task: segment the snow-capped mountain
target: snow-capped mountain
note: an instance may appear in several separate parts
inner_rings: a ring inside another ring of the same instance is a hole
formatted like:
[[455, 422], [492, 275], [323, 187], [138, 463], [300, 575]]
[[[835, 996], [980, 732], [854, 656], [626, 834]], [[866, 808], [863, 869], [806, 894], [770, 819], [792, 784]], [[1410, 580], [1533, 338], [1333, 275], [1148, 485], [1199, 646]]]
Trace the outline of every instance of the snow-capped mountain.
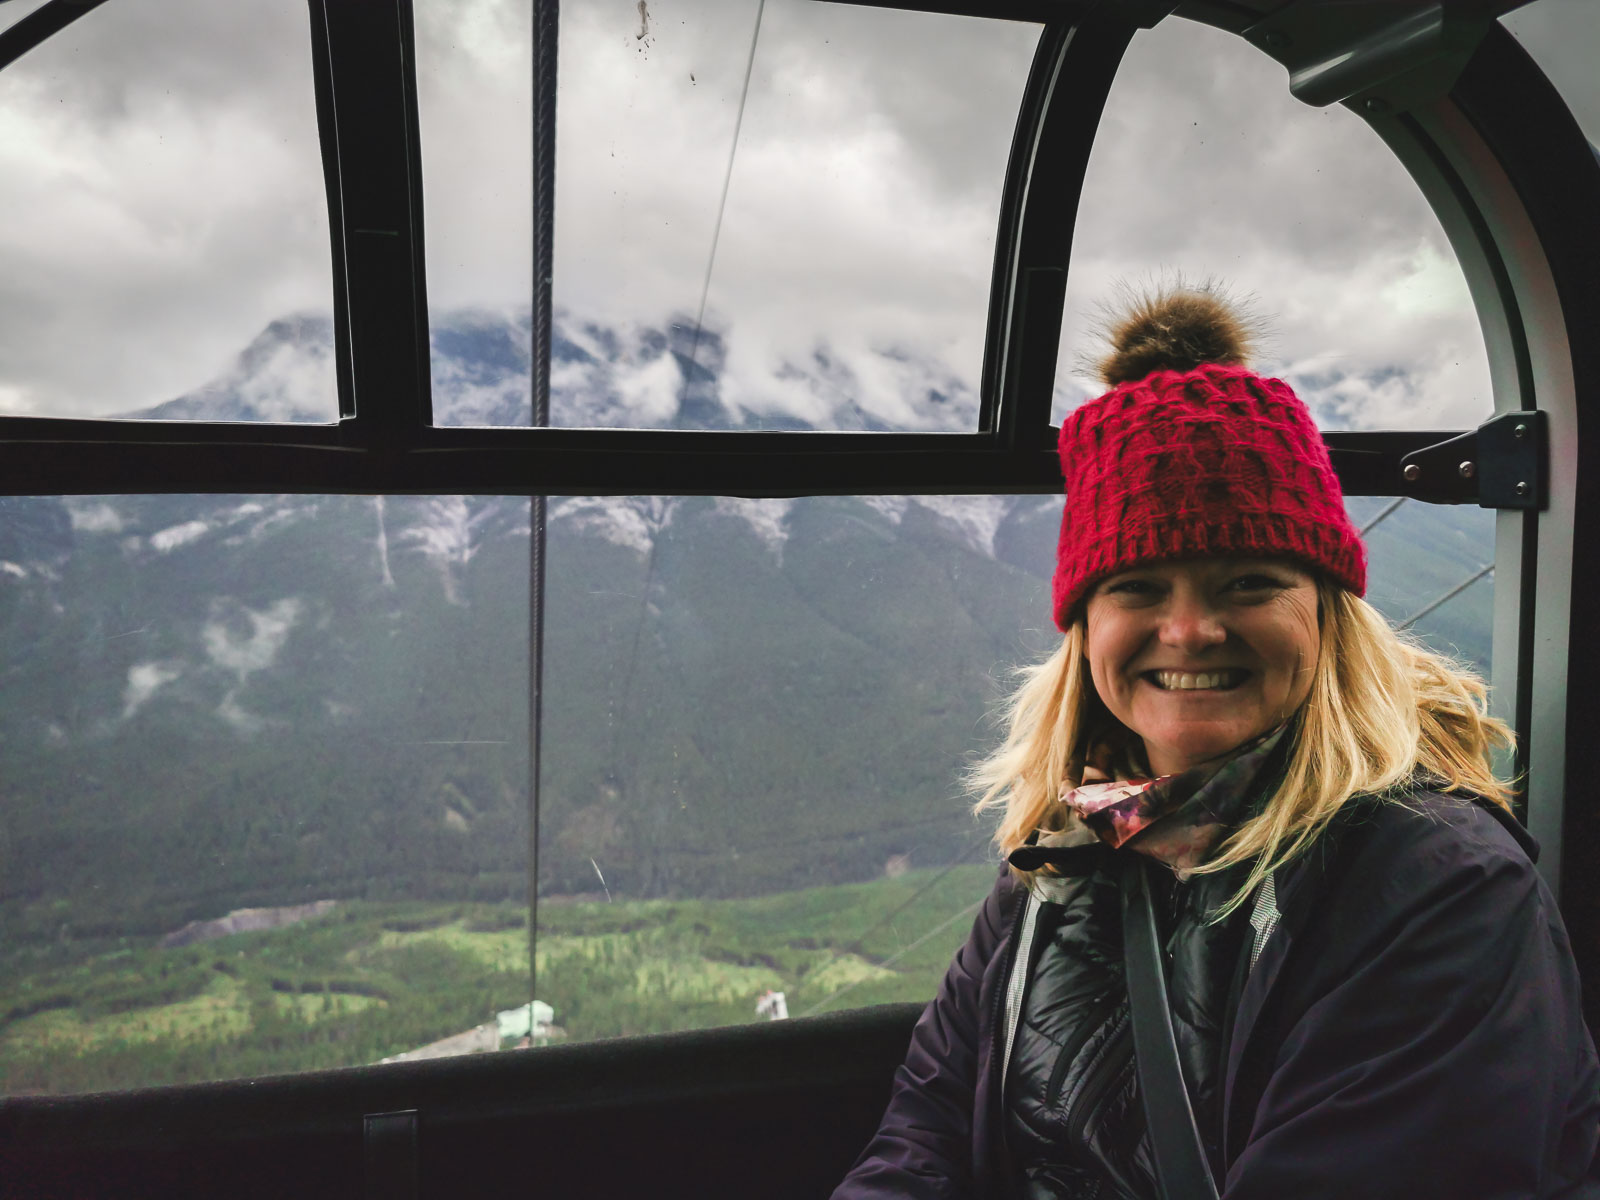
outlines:
[[[527, 832], [530, 590], [528, 501], [498, 497], [109, 496], [0, 500], [0, 725], [0, 936], [52, 939], [62, 926], [164, 931], [218, 911], [344, 895], [509, 896], [523, 894]], [[1048, 588], [1061, 502], [1051, 497], [824, 497], [795, 500], [581, 496], [550, 501], [544, 627], [541, 887], [585, 891], [598, 863], [614, 891], [633, 895], [724, 894], [871, 877], [891, 854], [945, 862], [975, 838], [957, 783], [962, 764], [994, 734], [986, 719], [1014, 666], [1049, 648]], [[756, 421], [724, 391], [719, 339], [565, 324], [557, 329], [558, 414], [583, 424]], [[215, 383], [152, 411], [170, 419], [327, 419], [306, 380], [331, 373], [331, 331], [312, 317], [275, 321]], [[452, 421], [526, 421], [526, 316], [468, 313], [435, 325], [435, 410]], [[1409, 504], [1374, 537], [1374, 599], [1401, 617], [1464, 576], [1478, 553], [1463, 512]], [[1487, 657], [1486, 612], [1470, 592], [1440, 628], [1470, 656]]]
[[[971, 388], [939, 363], [884, 346], [863, 360], [847, 361], [818, 344], [804, 361], [769, 363], [757, 395], [729, 370], [725, 336], [712, 329], [695, 330], [689, 320], [670, 320], [660, 327], [616, 327], [560, 311], [554, 317], [551, 374], [551, 424], [564, 427], [962, 431], [976, 427], [977, 399]], [[219, 377], [191, 393], [129, 416], [178, 420], [329, 422], [337, 418], [332, 318], [326, 313], [301, 313], [272, 321]], [[525, 426], [530, 423], [530, 312], [523, 310], [468, 309], [434, 315], [431, 322], [432, 398], [436, 424], [456, 426]]]

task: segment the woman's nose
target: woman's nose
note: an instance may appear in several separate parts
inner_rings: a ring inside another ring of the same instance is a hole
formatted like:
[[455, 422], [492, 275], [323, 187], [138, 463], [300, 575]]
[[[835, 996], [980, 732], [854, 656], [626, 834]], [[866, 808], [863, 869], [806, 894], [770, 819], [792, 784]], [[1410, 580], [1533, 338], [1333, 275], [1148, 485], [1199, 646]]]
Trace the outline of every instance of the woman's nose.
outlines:
[[1196, 653], [1224, 642], [1227, 636], [1226, 631], [1216, 613], [1207, 604], [1194, 599], [1174, 597], [1162, 619], [1160, 635], [1162, 643], [1187, 653]]

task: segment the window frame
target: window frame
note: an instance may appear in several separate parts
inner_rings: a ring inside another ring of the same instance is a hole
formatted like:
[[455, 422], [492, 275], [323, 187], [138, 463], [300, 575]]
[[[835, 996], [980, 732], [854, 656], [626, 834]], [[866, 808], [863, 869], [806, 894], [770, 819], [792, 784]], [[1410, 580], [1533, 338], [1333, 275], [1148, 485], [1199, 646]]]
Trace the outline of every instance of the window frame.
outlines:
[[[976, 2], [894, 3], [887, 7], [1042, 22], [1043, 28], [1022, 98], [1002, 195], [980, 388], [979, 429], [967, 434], [441, 427], [432, 424], [420, 150], [411, 0], [309, 0], [318, 124], [329, 201], [339, 421], [327, 424], [184, 422], [0, 416], [0, 493], [246, 492], [599, 495], [625, 493], [734, 495], [1048, 493], [1062, 488], [1050, 411], [1074, 221], [1085, 168], [1105, 101], [1129, 41], [1173, 10], [1173, 3], [1016, 0], [988, 10]], [[1348, 495], [1392, 495], [1403, 456], [1452, 435], [1435, 431], [1327, 434], [1326, 441]], [[0, 35], [0, 68], [106, 0], [54, 0]], [[530, 263], [530, 290], [536, 296], [534, 401], [548, 394], [549, 294]], [[537, 92], [536, 157], [553, 164], [553, 99]], [[549, 233], [535, 220], [535, 254], [548, 253]], [[537, 53], [551, 55], [553, 37]]]
[[[1235, 32], [1296, 71], [1307, 47], [1285, 50], [1280, 24], [1300, 18], [1319, 0], [1005, 0], [879, 0], [879, 6], [1041, 22], [1045, 26], [1022, 99], [1002, 196], [976, 432], [935, 434], [433, 427], [431, 417], [424, 235], [411, 0], [309, 0], [319, 133], [330, 207], [340, 420], [325, 426], [0, 417], [0, 495], [234, 492], [592, 495], [637, 493], [730, 495], [1042, 493], [1061, 489], [1049, 409], [1078, 195], [1099, 117], [1126, 45], [1138, 31], [1174, 14]], [[1416, 180], [1440, 219], [1466, 277], [1490, 351], [1496, 413], [1543, 411], [1550, 422], [1547, 508], [1502, 509], [1497, 520], [1494, 672], [1498, 707], [1518, 731], [1528, 825], [1545, 846], [1540, 870], [1561, 895], [1585, 975], [1600, 978], [1600, 894], [1562, 848], [1600, 841], [1600, 806], [1565, 803], [1571, 787], [1600, 776], [1600, 743], [1587, 728], [1587, 705], [1570, 703], [1567, 682], [1600, 674], [1600, 641], [1569, 638], [1581, 619], [1577, 564], [1600, 561], [1600, 441], [1582, 437], [1582, 406], [1600, 391], [1600, 347], [1585, 334], [1600, 326], [1600, 165], [1554, 87], [1496, 18], [1520, 0], [1482, 0], [1452, 9], [1487, 25], [1465, 65], [1354, 79], [1340, 99], [1370, 123]], [[1407, 495], [1401, 460], [1452, 436], [1452, 431], [1329, 432], [1324, 435], [1347, 495]], [[52, 0], [0, 34], [0, 69], [105, 1]], [[548, 382], [548, 354], [535, 358], [535, 396]], [[1383, 98], [1388, 87], [1421, 89], [1397, 105]], [[554, 156], [548, 136], [535, 151]]]

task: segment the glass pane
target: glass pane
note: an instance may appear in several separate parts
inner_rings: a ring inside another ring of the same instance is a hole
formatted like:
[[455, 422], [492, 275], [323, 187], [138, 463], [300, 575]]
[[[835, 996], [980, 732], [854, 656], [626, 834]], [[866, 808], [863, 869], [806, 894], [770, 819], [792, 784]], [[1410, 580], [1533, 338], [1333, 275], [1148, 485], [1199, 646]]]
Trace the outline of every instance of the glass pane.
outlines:
[[0, 414], [328, 422], [338, 417], [332, 343], [330, 240], [312, 86], [309, 27], [305, 5], [288, 0], [147, 0], [98, 7], [0, 72], [0, 301], [5, 313], [0, 340]]
[[526, 1001], [528, 501], [449, 498], [110, 496], [0, 500], [0, 659], [7, 667], [0, 713], [6, 784], [0, 818], [0, 1092], [81, 1092], [369, 1063], [477, 1030]]
[[[0, 1094], [111, 1089], [514, 1048], [528, 1035], [527, 812], [528, 504], [503, 498], [167, 497], [0, 499], [0, 658], [8, 667], [0, 715], [7, 788], [0, 821]], [[652, 1032], [929, 998], [995, 874], [987, 822], [969, 814], [960, 771], [999, 735], [991, 718], [1013, 667], [1043, 657], [1057, 637], [1048, 615], [1060, 497], [823, 498], [764, 501], [630, 497], [555, 499], [549, 508], [538, 988], [534, 1042]], [[1461, 585], [1488, 558], [1489, 513], [1406, 503], [1371, 529], [1372, 600], [1389, 615], [1487, 672], [1490, 578]], [[1357, 498], [1351, 514], [1370, 523], [1385, 502]]]
[[1590, 0], [1538, 0], [1503, 16], [1502, 21], [1557, 87], [1592, 145], [1600, 145], [1600, 74], [1595, 71], [1595, 48], [1600, 45], [1600, 8]]
[[539, 991], [569, 1039], [752, 1021], [765, 994], [781, 993], [790, 1017], [880, 1002], [929, 999], [995, 876], [988, 821], [974, 819], [960, 784], [962, 766], [997, 734], [987, 718], [1015, 666], [1041, 656], [1055, 641], [1048, 600], [1060, 501], [1052, 497], [819, 498], [769, 501], [641, 498], [554, 500], [550, 517], [542, 827]]
[[1095, 322], [1119, 279], [1142, 285], [1181, 273], [1190, 280], [1216, 279], [1250, 300], [1269, 328], [1256, 367], [1290, 382], [1326, 429], [1473, 427], [1492, 413], [1486, 352], [1466, 285], [1439, 223], [1409, 175], [1365, 122], [1339, 105], [1316, 110], [1291, 98], [1283, 68], [1236, 36], [1176, 18], [1135, 37], [1111, 91], [1088, 167], [1075, 235], [1056, 393], [1056, 417], [1102, 389], [1087, 365], [1101, 350]]
[[[556, 186], [552, 422], [561, 425], [718, 428], [974, 430], [993, 245], [1011, 133], [1039, 29], [1031, 25], [797, 0], [771, 0], [756, 30], [756, 0], [687, 0], [670, 8], [578, 1], [561, 6]], [[430, 234], [428, 269], [434, 315], [436, 420], [442, 423], [527, 422], [529, 142], [526, 7], [490, 0], [419, 5], [419, 65]], [[457, 363], [460, 345], [481, 342], [498, 346], [495, 373], [481, 377]]]
[[1452, 657], [1486, 681], [1490, 678], [1494, 589], [1495, 511], [1471, 505], [1433, 505], [1384, 497], [1354, 497], [1347, 500], [1347, 510], [1357, 526], [1364, 529], [1369, 558], [1368, 600], [1395, 624], [1409, 629], [1433, 649]]
[[[531, 419], [532, 161], [531, 4], [524, 0], [420, 0], [414, 6], [418, 98], [426, 228], [426, 263], [432, 354], [433, 418], [438, 425], [528, 425]], [[561, 37], [565, 39], [568, 5], [563, 4]]]

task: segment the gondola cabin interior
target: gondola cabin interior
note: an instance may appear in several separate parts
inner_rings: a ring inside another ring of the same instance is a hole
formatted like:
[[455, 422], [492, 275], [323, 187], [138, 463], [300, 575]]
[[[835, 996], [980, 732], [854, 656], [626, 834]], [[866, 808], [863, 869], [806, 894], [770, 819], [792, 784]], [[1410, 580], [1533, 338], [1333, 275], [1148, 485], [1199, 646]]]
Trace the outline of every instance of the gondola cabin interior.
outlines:
[[910, 1030], [998, 867], [960, 780], [1015, 669], [1050, 646], [1049, 576], [1061, 504], [1054, 426], [1089, 395], [1095, 314], [1116, 283], [1216, 278], [1252, 300], [1268, 326], [1261, 361], [1311, 404], [1372, 559], [1371, 600], [1396, 623], [1482, 672], [1519, 742], [1505, 762], [1588, 981], [1600, 980], [1600, 821], [1590, 575], [1600, 557], [1600, 336], [1600, 95], [1592, 71], [1600, 14], [1587, 0], [887, 0], [0, 0], [0, 1195], [24, 1197], [826, 1197], [874, 1129]]

